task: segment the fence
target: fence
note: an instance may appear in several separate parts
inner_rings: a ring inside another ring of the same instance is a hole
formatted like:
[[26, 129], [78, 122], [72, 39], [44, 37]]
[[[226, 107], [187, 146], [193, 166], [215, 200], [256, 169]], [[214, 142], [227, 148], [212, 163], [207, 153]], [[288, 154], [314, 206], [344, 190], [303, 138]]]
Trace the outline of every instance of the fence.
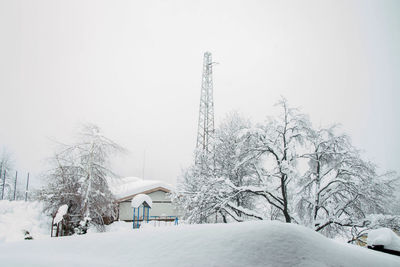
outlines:
[[[1, 184], [0, 182], [1, 190], [1, 200], [7, 199], [13, 201], [23, 198], [26, 202], [28, 198], [29, 181], [30, 177], [29, 171], [27, 174], [26, 179], [26, 183], [25, 192], [21, 193], [17, 191], [18, 177], [18, 171], [15, 171], [15, 175], [13, 180], [13, 177], [7, 173], [7, 170], [1, 170], [0, 168], [0, 178]], [[6, 188], [8, 188], [7, 192]], [[16, 194], [20, 193], [20, 195]]]
[[176, 216], [150, 216], [150, 220], [153, 222], [154, 226], [161, 226], [174, 225], [178, 225], [178, 217]]

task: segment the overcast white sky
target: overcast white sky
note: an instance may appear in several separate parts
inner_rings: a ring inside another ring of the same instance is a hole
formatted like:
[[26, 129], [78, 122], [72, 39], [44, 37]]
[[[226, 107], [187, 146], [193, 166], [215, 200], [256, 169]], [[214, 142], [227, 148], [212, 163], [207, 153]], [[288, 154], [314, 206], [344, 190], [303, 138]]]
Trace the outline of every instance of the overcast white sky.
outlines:
[[116, 171], [123, 176], [141, 176], [145, 149], [145, 178], [162, 180], [174, 183], [182, 168], [190, 163], [196, 139], [203, 52], [212, 51], [214, 60], [220, 63], [214, 70], [214, 93], [216, 124], [230, 111], [237, 110], [259, 123], [273, 112], [273, 105], [283, 94], [292, 105], [301, 107], [318, 126], [341, 122], [344, 131], [350, 134], [356, 146], [365, 151], [365, 156], [386, 169], [400, 170], [400, 106], [400, 1], [250, 1], [165, 1], [12, 1], [0, 0], [0, 146], [4, 146], [15, 155], [16, 166], [22, 173], [29, 170], [35, 178], [45, 168], [44, 159], [52, 154], [54, 146], [50, 139], [69, 141], [80, 122], [90, 122], [98, 124], [108, 136], [127, 148], [131, 153], [117, 160]]

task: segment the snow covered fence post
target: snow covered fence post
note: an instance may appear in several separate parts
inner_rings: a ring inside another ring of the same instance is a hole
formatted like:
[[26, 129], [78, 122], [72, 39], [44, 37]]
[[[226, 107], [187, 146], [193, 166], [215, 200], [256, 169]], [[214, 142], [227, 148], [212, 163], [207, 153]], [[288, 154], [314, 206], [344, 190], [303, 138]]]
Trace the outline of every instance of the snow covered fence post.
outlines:
[[4, 170], [3, 182], [2, 191], [2, 199], [1, 197], [2, 201], [4, 198], [4, 194], [5, 184], [6, 174], [6, 170]]
[[27, 201], [28, 193], [29, 178], [29, 174], [30, 175], [28, 171], [27, 178], [26, 188], [25, 195], [25, 203]]
[[13, 201], [14, 200], [15, 202], [16, 198], [16, 194], [17, 180], [17, 176], [18, 174], [16, 170], [15, 178], [14, 191]]

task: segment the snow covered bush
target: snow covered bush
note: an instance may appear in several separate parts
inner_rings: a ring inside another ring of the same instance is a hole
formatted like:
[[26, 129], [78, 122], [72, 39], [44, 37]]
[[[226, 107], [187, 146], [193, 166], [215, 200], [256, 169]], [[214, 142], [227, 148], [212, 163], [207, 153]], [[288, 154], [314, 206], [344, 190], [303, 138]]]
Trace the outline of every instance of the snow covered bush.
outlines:
[[45, 210], [54, 216], [61, 205], [68, 205], [68, 213], [64, 217], [67, 227], [66, 234], [71, 234], [75, 232], [86, 233], [89, 222], [97, 226], [101, 229], [106, 221], [112, 220], [115, 216], [114, 200], [107, 183], [106, 178], [113, 175], [112, 171], [108, 168], [108, 160], [111, 154], [123, 150], [120, 146], [103, 136], [99, 128], [93, 124], [83, 125], [77, 142], [71, 145], [62, 145], [59, 150], [51, 160], [53, 168], [48, 171], [47, 176], [48, 183], [45, 188], [40, 191], [38, 198], [46, 203]]
[[346, 232], [350, 239], [349, 229], [370, 226], [368, 214], [380, 214], [391, 215], [390, 204], [393, 199], [396, 177], [395, 173], [379, 174], [375, 165], [363, 159], [359, 151], [352, 145], [349, 137], [344, 134], [337, 134], [337, 127], [321, 128], [314, 128], [308, 117], [297, 109], [289, 107], [287, 100], [283, 99], [277, 105], [281, 111], [278, 116], [268, 118], [266, 123], [252, 126], [250, 122], [242, 118], [237, 114], [232, 114], [226, 118], [215, 132], [213, 145], [214, 149], [211, 153], [196, 151], [196, 162], [184, 172], [175, 192], [175, 202], [183, 208], [186, 219], [191, 223], [240, 221], [273, 219], [305, 225], [328, 236], [333, 236]]

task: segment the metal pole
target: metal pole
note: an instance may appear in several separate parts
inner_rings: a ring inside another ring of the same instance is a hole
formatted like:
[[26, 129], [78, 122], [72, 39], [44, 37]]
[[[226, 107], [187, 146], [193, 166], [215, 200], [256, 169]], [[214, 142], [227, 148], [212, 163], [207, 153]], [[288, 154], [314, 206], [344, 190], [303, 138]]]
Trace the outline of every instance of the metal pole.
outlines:
[[16, 173], [15, 178], [14, 193], [14, 198], [13, 198], [15, 202], [16, 198], [16, 193], [17, 179], [17, 170]]
[[137, 220], [137, 228], [139, 228], [140, 212], [140, 207], [138, 207], [138, 211]]
[[133, 220], [132, 218], [133, 222], [133, 229], [135, 229], [135, 212], [136, 208], [133, 208]]
[[29, 178], [29, 173], [28, 171], [27, 178], [26, 190], [25, 195], [25, 203], [27, 201], [28, 193]]
[[5, 185], [6, 172], [6, 168], [4, 171], [3, 181], [2, 194], [2, 201], [4, 199], [4, 195]]

